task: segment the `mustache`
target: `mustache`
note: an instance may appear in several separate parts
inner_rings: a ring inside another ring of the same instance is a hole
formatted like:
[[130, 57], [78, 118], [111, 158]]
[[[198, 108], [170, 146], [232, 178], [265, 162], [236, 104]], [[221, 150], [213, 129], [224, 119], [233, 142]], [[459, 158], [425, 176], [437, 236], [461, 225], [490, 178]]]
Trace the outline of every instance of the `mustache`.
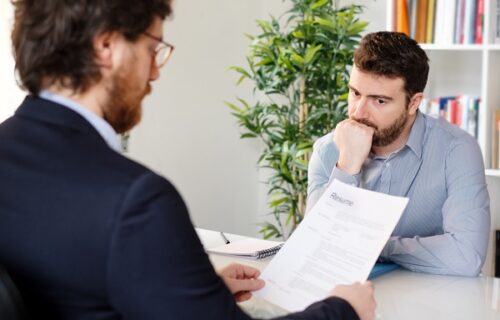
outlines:
[[366, 119], [360, 119], [353, 117], [351, 117], [351, 119], [359, 123], [363, 124], [372, 128], [376, 130], [377, 131], [379, 127], [372, 122]]

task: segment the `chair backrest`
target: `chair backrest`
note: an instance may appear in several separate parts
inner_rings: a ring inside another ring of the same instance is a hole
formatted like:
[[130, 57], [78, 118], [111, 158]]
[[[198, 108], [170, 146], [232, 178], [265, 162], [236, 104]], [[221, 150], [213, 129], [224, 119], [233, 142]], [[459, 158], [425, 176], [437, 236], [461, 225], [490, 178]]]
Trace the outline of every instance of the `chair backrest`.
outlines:
[[7, 272], [0, 265], [0, 320], [23, 320], [27, 319], [26, 315], [26, 311], [20, 294]]

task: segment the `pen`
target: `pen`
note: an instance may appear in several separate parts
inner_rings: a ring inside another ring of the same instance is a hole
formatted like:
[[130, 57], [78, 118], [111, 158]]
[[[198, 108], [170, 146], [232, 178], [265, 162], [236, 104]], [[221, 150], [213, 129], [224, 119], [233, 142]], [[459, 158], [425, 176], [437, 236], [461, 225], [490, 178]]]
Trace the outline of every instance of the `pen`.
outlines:
[[225, 243], [225, 244], [229, 244], [230, 242], [224, 234], [223, 232], [220, 232], [220, 234]]

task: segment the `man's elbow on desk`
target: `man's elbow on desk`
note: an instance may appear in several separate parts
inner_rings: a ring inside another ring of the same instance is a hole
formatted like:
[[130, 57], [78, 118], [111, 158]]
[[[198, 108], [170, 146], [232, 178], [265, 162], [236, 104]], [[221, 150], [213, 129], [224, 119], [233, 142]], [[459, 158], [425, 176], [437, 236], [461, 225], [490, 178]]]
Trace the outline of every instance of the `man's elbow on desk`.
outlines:
[[450, 275], [462, 276], [471, 277], [475, 277], [479, 275], [485, 259], [480, 254], [473, 250], [470, 250], [469, 254], [464, 254], [463, 259], [457, 259], [454, 263], [450, 263], [449, 270], [450, 268]]
[[[471, 245], [462, 243], [448, 250], [438, 252], [429, 250], [429, 244], [423, 246], [421, 242], [422, 238], [408, 238], [392, 237], [381, 253], [380, 258], [383, 261], [391, 261], [411, 271], [418, 272], [443, 275], [473, 277], [478, 276], [485, 261], [486, 252], [480, 252]], [[416, 247], [415, 242], [420, 243]]]

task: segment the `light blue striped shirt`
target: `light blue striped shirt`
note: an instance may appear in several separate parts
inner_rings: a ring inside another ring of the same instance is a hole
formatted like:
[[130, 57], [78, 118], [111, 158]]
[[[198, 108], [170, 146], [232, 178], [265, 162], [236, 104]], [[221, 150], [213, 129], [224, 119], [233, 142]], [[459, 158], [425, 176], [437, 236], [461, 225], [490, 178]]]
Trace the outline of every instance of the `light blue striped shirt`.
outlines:
[[308, 196], [307, 205], [310, 209], [318, 200], [328, 185], [335, 179], [349, 184], [392, 195], [409, 197], [409, 203], [387, 244], [380, 255], [382, 259], [392, 261], [410, 270], [439, 274], [474, 276], [479, 273], [486, 257], [490, 227], [490, 215], [489, 200], [481, 151], [475, 139], [467, 133], [443, 120], [434, 119], [419, 112], [414, 123], [406, 145], [385, 159], [378, 157], [370, 157], [364, 164], [359, 174], [352, 176], [337, 168], [338, 151], [333, 141], [333, 133], [328, 134], [316, 141], [309, 165], [308, 178]]
[[113, 129], [110, 124], [93, 112], [83, 106], [72, 100], [68, 98], [52, 93], [47, 90], [42, 90], [39, 95], [42, 98], [53, 102], [66, 107], [76, 112], [86, 119], [96, 130], [102, 137], [111, 148], [118, 152], [121, 152], [121, 141], [119, 136]]

